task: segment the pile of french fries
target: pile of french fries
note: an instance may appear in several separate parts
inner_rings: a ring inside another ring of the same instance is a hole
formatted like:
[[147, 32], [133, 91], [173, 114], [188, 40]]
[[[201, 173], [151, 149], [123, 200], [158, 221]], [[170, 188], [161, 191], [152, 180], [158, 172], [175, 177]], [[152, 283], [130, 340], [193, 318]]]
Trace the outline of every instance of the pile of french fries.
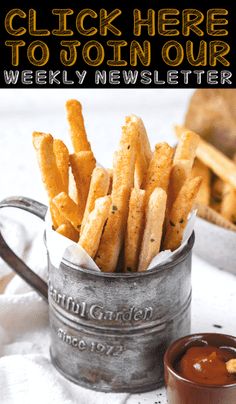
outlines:
[[55, 139], [49, 134], [33, 132], [33, 144], [36, 151], [42, 178], [48, 195], [53, 227], [55, 231], [79, 244], [91, 256], [102, 271], [108, 272], [121, 271], [126, 272], [145, 271], [154, 257], [163, 249], [174, 250], [180, 246], [187, 221], [201, 184], [201, 177], [192, 177], [192, 169], [199, 141], [199, 135], [183, 129], [176, 150], [165, 143], [158, 143], [152, 152], [147, 134], [142, 119], [134, 115], [126, 117], [118, 149], [114, 154], [112, 169], [106, 169], [96, 165], [96, 161], [86, 134], [81, 104], [75, 100], [69, 100], [66, 104], [67, 115], [74, 152], [70, 155], [66, 146], [61, 140]]
[[[236, 225], [236, 156], [231, 160], [213, 146], [202, 139], [200, 139], [196, 153], [197, 158], [196, 158], [193, 166], [192, 175], [193, 177], [198, 176], [202, 176], [202, 183], [196, 199], [196, 204], [199, 209], [200, 214], [201, 212], [201, 207], [208, 207], [214, 210], [218, 215], [215, 215], [215, 220], [216, 224], [220, 224], [230, 228], [234, 228], [229, 224]], [[176, 133], [178, 138], [181, 138], [183, 132], [188, 129], [181, 127], [176, 127]], [[226, 220], [222, 221], [218, 216], [219, 214]], [[227, 225], [227, 221], [230, 223]]]

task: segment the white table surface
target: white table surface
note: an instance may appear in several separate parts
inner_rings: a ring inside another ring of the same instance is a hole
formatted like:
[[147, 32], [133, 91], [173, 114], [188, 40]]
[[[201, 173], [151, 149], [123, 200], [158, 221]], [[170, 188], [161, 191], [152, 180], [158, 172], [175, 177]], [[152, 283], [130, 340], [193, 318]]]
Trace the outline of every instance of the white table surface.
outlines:
[[[70, 146], [64, 107], [65, 101], [70, 98], [76, 98], [82, 101], [88, 135], [97, 160], [105, 166], [111, 166], [112, 154], [118, 142], [120, 134], [120, 128], [126, 115], [134, 113], [142, 117], [146, 126], [152, 145], [161, 140], [165, 140], [173, 144], [175, 140], [172, 127], [176, 123], [182, 123], [189, 98], [193, 90], [150, 90], [35, 90], [0, 90], [0, 199], [13, 195], [24, 195], [44, 202], [48, 201], [42, 186], [39, 172], [31, 142], [31, 134], [33, 130], [49, 132], [54, 136], [62, 139]], [[192, 332], [221, 332], [231, 334], [236, 334], [236, 276], [216, 269], [194, 255], [193, 260], [193, 279]], [[154, 393], [130, 396], [125, 402], [129, 404], [143, 404], [166, 403], [165, 392], [163, 388]], [[26, 215], [14, 210], [8, 214], [27, 225], [31, 222]], [[37, 230], [36, 220], [31, 227], [32, 234]]]

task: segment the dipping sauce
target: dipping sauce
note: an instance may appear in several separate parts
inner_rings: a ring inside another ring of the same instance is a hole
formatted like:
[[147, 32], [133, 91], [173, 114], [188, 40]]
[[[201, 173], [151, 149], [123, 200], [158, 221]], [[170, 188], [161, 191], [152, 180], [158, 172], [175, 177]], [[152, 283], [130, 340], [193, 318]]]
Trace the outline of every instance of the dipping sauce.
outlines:
[[220, 385], [236, 383], [236, 373], [232, 374], [228, 373], [226, 366], [226, 362], [232, 359], [236, 358], [236, 354], [235, 349], [229, 347], [225, 347], [219, 348], [209, 345], [205, 346], [192, 347], [188, 349], [177, 364], [176, 369], [181, 376], [191, 381], [203, 384], [214, 385]]

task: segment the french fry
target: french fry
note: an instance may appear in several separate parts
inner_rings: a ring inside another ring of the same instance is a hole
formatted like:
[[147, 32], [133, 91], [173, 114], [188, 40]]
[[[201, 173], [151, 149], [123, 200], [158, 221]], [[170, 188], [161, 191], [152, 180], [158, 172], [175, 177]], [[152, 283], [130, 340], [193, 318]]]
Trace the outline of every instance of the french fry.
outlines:
[[60, 173], [63, 185], [63, 191], [68, 193], [69, 177], [69, 153], [67, 148], [65, 144], [59, 139], [54, 139], [53, 146], [53, 150], [55, 155], [56, 161], [57, 166]]
[[95, 203], [95, 206], [92, 212], [90, 212], [85, 223], [82, 233], [79, 240], [79, 244], [84, 248], [89, 255], [93, 258], [96, 254], [99, 244], [103, 229], [108, 216], [111, 204], [111, 196], [103, 196], [105, 197], [98, 198]]
[[161, 188], [156, 188], [152, 193], [149, 199], [149, 202], [147, 207], [146, 220], [141, 249], [139, 260], [138, 271], [140, 272], [145, 271], [148, 267], [153, 258], [157, 255], [160, 250], [161, 241], [162, 237], [163, 226], [165, 215], [167, 196], [166, 192]]
[[163, 245], [164, 250], [174, 250], [178, 248], [182, 242], [183, 234], [187, 221], [188, 216], [191, 211], [201, 184], [201, 177], [195, 177], [195, 178], [186, 180], [173, 204], [167, 221], [167, 225], [166, 232]]
[[141, 151], [141, 145], [139, 142], [138, 148], [139, 148], [135, 165], [134, 182], [134, 186], [139, 189], [142, 185], [142, 183], [144, 180], [146, 176], [148, 168], [149, 162], [148, 163], [144, 156], [144, 155]]
[[[200, 138], [200, 141], [196, 152], [196, 156], [207, 166], [219, 177], [225, 182], [229, 183], [236, 190], [236, 164], [217, 149], [213, 146]], [[178, 138], [182, 132], [185, 128], [177, 126], [176, 129], [176, 133]]]
[[108, 195], [110, 195], [112, 191], [113, 179], [113, 169], [106, 169], [109, 175], [109, 184]]
[[114, 153], [113, 168], [113, 190], [118, 188], [119, 186], [124, 187], [128, 187], [132, 188], [134, 184], [134, 172], [135, 160], [137, 153], [137, 142], [136, 129], [134, 124], [131, 122], [122, 127], [122, 135], [120, 140], [119, 147], [118, 151]]
[[77, 189], [74, 177], [70, 168], [69, 171], [69, 189], [68, 193], [71, 199], [77, 204], [78, 204], [79, 200], [78, 192]]
[[69, 121], [71, 139], [74, 150], [77, 153], [83, 151], [91, 151], [91, 147], [89, 142], [88, 141], [84, 124], [84, 121], [82, 113], [82, 107], [79, 101], [75, 100], [71, 99], [73, 100], [68, 100], [66, 104], [67, 115], [68, 123]]
[[138, 261], [142, 238], [144, 225], [145, 215], [145, 191], [137, 188], [133, 188], [130, 198], [129, 205], [129, 211], [127, 225], [125, 241], [124, 262], [125, 260], [124, 271], [127, 272], [132, 272], [137, 271]]
[[65, 237], [66, 237], [77, 243], [79, 239], [79, 234], [72, 225], [68, 222], [67, 223], [61, 224], [56, 230], [57, 232]]
[[114, 272], [116, 269], [119, 256], [121, 248], [123, 243], [125, 232], [125, 226], [127, 221], [128, 211], [128, 203], [130, 192], [130, 188], [126, 187], [120, 187], [116, 192], [111, 195], [112, 199], [112, 203], [107, 221], [101, 238], [100, 243], [95, 259], [95, 261], [99, 268], [104, 272]]
[[195, 159], [191, 174], [192, 178], [199, 176], [202, 177], [202, 182], [198, 193], [196, 199], [196, 204], [204, 205], [205, 206], [209, 206], [210, 202], [210, 198], [211, 190], [210, 191], [211, 174], [209, 168], [198, 159]]
[[59, 217], [63, 219], [62, 215], [61, 217], [56, 207], [53, 203], [52, 200], [49, 200], [49, 206], [52, 223], [52, 226], [55, 231], [58, 228], [59, 224], [59, 220], [57, 220], [58, 218]]
[[142, 119], [134, 115], [126, 117], [126, 124], [133, 124], [136, 131], [137, 141], [137, 151], [135, 167], [135, 174], [134, 183], [136, 188], [140, 188], [146, 176], [147, 171], [152, 155], [149, 141], [144, 124], [143, 123]]
[[59, 193], [63, 190], [63, 186], [59, 170], [58, 169], [55, 156], [53, 149], [53, 138], [50, 134], [46, 134], [38, 132], [33, 132], [33, 144], [36, 151], [41, 172], [42, 180], [47, 191], [49, 198], [53, 198]]
[[149, 165], [146, 177], [142, 187], [146, 192], [145, 198], [146, 200], [146, 207], [148, 204], [149, 198], [155, 188], [159, 187], [160, 188], [167, 192], [172, 164], [173, 152], [175, 151], [166, 143], [160, 143], [155, 146], [155, 150]]
[[176, 148], [173, 161], [173, 166], [171, 171], [169, 188], [168, 203], [168, 211], [170, 209], [186, 179], [190, 177], [191, 172], [196, 154], [196, 150], [198, 146], [200, 139], [198, 135], [192, 132], [184, 129], [179, 138], [179, 142]]
[[125, 121], [127, 125], [130, 122], [137, 122], [139, 127], [140, 135], [144, 153], [146, 161], [147, 159], [149, 162], [152, 156], [152, 153], [148, 136], [147, 135], [146, 129], [143, 122], [141, 118], [136, 116], [137, 115], [131, 114], [133, 115], [128, 116]]
[[172, 205], [178, 194], [180, 190], [190, 173], [189, 168], [190, 168], [189, 161], [189, 160], [182, 159], [173, 165], [171, 169], [169, 185], [168, 190], [167, 211], [166, 214], [168, 215]]
[[147, 161], [150, 161], [152, 157], [152, 152], [148, 136], [146, 130], [146, 129], [143, 122], [141, 118], [139, 118], [139, 119], [140, 137], [142, 145], [143, 151], [144, 149], [144, 154]]
[[228, 229], [234, 231], [236, 231], [236, 225], [231, 222], [223, 217], [223, 216], [210, 206], [198, 205], [196, 204], [197, 210], [198, 208], [197, 215], [205, 220], [223, 228]]
[[61, 215], [65, 218], [70, 222], [77, 232], [80, 232], [81, 224], [83, 216], [83, 208], [81, 205], [77, 205], [65, 192], [62, 192], [55, 197], [54, 196], [53, 202], [59, 211]]
[[223, 192], [223, 196], [221, 206], [221, 212], [222, 216], [231, 222], [235, 224], [236, 224], [236, 189], [233, 188], [230, 184], [226, 183], [224, 185]]
[[90, 184], [89, 192], [83, 217], [81, 228], [81, 232], [83, 232], [83, 229], [88, 217], [89, 213], [93, 210], [95, 205], [95, 201], [99, 198], [107, 195], [110, 183], [110, 177], [108, 173], [105, 169], [100, 167], [96, 167], [93, 171]]
[[188, 160], [190, 165], [189, 170], [188, 174], [187, 172], [187, 176], [189, 175], [195, 158], [196, 152], [200, 139], [199, 135], [189, 130], [184, 129], [180, 135], [179, 138], [179, 142], [176, 148], [176, 149], [174, 157], [174, 163], [176, 163], [180, 161], [181, 160]]
[[63, 215], [62, 216], [54, 203], [52, 199], [49, 199], [49, 207], [52, 221], [53, 227], [54, 231], [55, 230], [61, 225], [67, 222]]
[[96, 163], [95, 159], [91, 151], [81, 151], [83, 152], [75, 153], [70, 155], [70, 162], [72, 171], [75, 181], [79, 199], [84, 209], [85, 207], [89, 190], [91, 178], [92, 173], [95, 167]]
[[121, 248], [124, 240], [126, 223], [128, 215], [128, 206], [131, 189], [134, 183], [134, 175], [135, 159], [137, 151], [137, 140], [134, 126], [131, 123], [126, 125], [122, 129], [122, 135], [119, 149], [115, 154], [113, 164], [113, 184], [111, 198], [112, 196], [112, 204], [106, 225], [103, 233], [95, 260], [100, 269], [105, 272], [115, 272]]
[[53, 226], [55, 229], [64, 222], [64, 218], [60, 214], [56, 207], [53, 205], [52, 199], [59, 193], [63, 190], [63, 185], [60, 173], [58, 169], [56, 159], [53, 148], [54, 141], [53, 137], [49, 134], [45, 134], [40, 132], [33, 132], [33, 145], [36, 151], [42, 179], [49, 198], [49, 202], [50, 210], [52, 218]]

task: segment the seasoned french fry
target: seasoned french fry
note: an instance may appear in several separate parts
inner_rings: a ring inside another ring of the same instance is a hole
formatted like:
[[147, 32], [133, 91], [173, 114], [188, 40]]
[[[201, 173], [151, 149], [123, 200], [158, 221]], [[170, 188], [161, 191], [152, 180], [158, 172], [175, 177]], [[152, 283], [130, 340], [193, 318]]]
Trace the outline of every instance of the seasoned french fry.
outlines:
[[125, 245], [124, 258], [125, 262], [124, 269], [125, 272], [132, 272], [137, 271], [138, 261], [142, 238], [144, 225], [145, 215], [145, 191], [137, 188], [133, 188], [130, 198], [129, 205], [129, 211], [127, 225], [125, 241]]
[[198, 146], [200, 139], [198, 135], [188, 130], [184, 130], [181, 134], [179, 138], [179, 142], [176, 148], [173, 161], [173, 166], [171, 171], [169, 188], [168, 203], [168, 212], [171, 208], [171, 207], [184, 183], [186, 179], [190, 177], [191, 172], [194, 161], [196, 154], [196, 150]]
[[126, 187], [120, 187], [115, 193], [113, 192], [111, 196], [112, 198], [112, 203], [107, 221], [101, 238], [100, 243], [95, 259], [96, 263], [100, 269], [104, 272], [115, 272], [120, 252], [123, 243], [125, 232], [125, 226], [127, 221], [128, 211], [128, 203], [130, 192], [130, 188]]
[[75, 100], [71, 99], [73, 100], [68, 100], [66, 104], [67, 116], [70, 128], [70, 133], [73, 147], [75, 152], [77, 153], [83, 151], [91, 151], [91, 147], [89, 142], [88, 141], [84, 124], [84, 121], [82, 113], [82, 107], [79, 101]]
[[69, 195], [72, 200], [77, 204], [78, 204], [79, 200], [78, 192], [77, 189], [74, 177], [70, 168], [69, 170]]
[[198, 205], [196, 204], [197, 209], [198, 209], [197, 213], [199, 217], [203, 218], [205, 220], [223, 228], [228, 229], [234, 231], [236, 231], [236, 225], [231, 222], [223, 217], [223, 216], [210, 206]]
[[90, 256], [90, 257], [94, 258], [98, 248], [103, 229], [108, 216], [111, 204], [111, 196], [103, 196], [105, 197], [98, 198], [95, 203], [95, 206], [92, 212], [90, 212], [85, 223], [82, 233], [79, 240], [79, 244], [83, 247]]
[[58, 139], [54, 139], [53, 146], [53, 150], [55, 155], [56, 161], [57, 166], [60, 173], [63, 185], [63, 191], [68, 193], [69, 175], [69, 154], [68, 150], [66, 146], [62, 141]]
[[144, 156], [144, 155], [141, 151], [141, 144], [139, 144], [139, 148], [135, 165], [134, 182], [135, 187], [139, 189], [142, 185], [142, 183], [144, 180], [146, 176], [148, 168], [149, 162], [148, 163]]
[[221, 207], [221, 212], [222, 216], [226, 218], [226, 219], [235, 224], [236, 224], [236, 189], [235, 189], [229, 184], [225, 183], [224, 186], [223, 191], [223, 195]]
[[200, 138], [197, 134], [191, 131], [184, 129], [179, 137], [179, 142], [176, 148], [176, 149], [174, 157], [174, 164], [180, 161], [181, 160], [188, 160], [190, 165], [189, 170], [188, 174], [187, 172], [187, 177], [190, 173], [195, 157], [196, 154], [196, 150], [199, 144]]
[[110, 181], [110, 177], [108, 173], [105, 169], [100, 167], [96, 167], [93, 171], [90, 185], [89, 192], [85, 209], [82, 222], [81, 228], [81, 232], [83, 232], [83, 229], [88, 217], [89, 213], [93, 210], [95, 205], [95, 201], [99, 198], [107, 195], [109, 187]]
[[119, 147], [118, 151], [114, 153], [113, 170], [113, 190], [120, 186], [124, 187], [128, 187], [132, 188], [134, 184], [134, 172], [135, 160], [137, 153], [137, 142], [136, 129], [134, 124], [131, 122], [122, 127], [122, 135], [120, 140]]
[[114, 272], [116, 268], [121, 248], [124, 240], [125, 230], [128, 214], [128, 205], [131, 189], [134, 183], [134, 174], [135, 160], [137, 149], [136, 135], [134, 126], [130, 123], [122, 128], [122, 134], [119, 151], [115, 153], [115, 157], [113, 163], [113, 174], [112, 201], [112, 205], [104, 231], [102, 235], [98, 251], [95, 259], [97, 264], [102, 271], [109, 272]]
[[162, 237], [163, 226], [165, 215], [167, 196], [166, 192], [161, 188], [156, 188], [152, 193], [149, 199], [148, 207], [147, 208], [146, 221], [139, 260], [138, 271], [140, 272], [145, 271], [148, 267], [152, 259], [157, 255], [160, 250], [161, 241]]
[[144, 124], [143, 123], [142, 119], [134, 115], [126, 117], [126, 124], [133, 124], [136, 132], [137, 140], [137, 151], [135, 167], [135, 174], [134, 183], [136, 188], [140, 188], [146, 176], [147, 171], [152, 155], [149, 141]]
[[64, 216], [60, 214], [59, 210], [57, 208], [52, 199], [49, 199], [49, 205], [50, 211], [53, 227], [54, 230], [56, 230], [60, 225], [66, 223], [67, 221], [65, 217], [64, 219]]
[[[206, 165], [219, 177], [224, 181], [232, 185], [232, 187], [236, 189], [236, 166], [234, 162], [227, 157], [221, 152], [213, 146], [200, 138], [200, 141], [196, 152], [196, 156]], [[178, 139], [180, 135], [185, 128], [177, 126], [176, 132]]]
[[33, 144], [36, 151], [41, 172], [42, 180], [47, 191], [49, 198], [53, 198], [59, 193], [63, 190], [63, 186], [59, 170], [58, 169], [55, 156], [53, 149], [53, 138], [50, 134], [46, 134], [38, 132], [33, 132]]
[[139, 127], [140, 135], [141, 140], [146, 161], [147, 159], [149, 162], [152, 156], [152, 153], [148, 136], [147, 135], [146, 129], [143, 122], [141, 118], [136, 116], [136, 115], [133, 114], [127, 117], [126, 118], [126, 124], [128, 124], [130, 122], [137, 122]]
[[179, 247], [182, 241], [183, 234], [187, 221], [188, 216], [191, 211], [201, 184], [201, 177], [195, 177], [195, 178], [186, 180], [172, 206], [167, 222], [167, 227], [163, 245], [164, 250], [168, 250], [169, 249], [173, 251]]
[[68, 238], [75, 242], [78, 242], [79, 238], [79, 234], [72, 225], [68, 222], [64, 224], [61, 224], [56, 230], [59, 234], [63, 235], [63, 236]]
[[36, 151], [42, 179], [49, 198], [49, 204], [53, 225], [55, 229], [64, 222], [64, 218], [60, 214], [54, 204], [52, 203], [52, 199], [59, 193], [63, 190], [63, 185], [62, 180], [57, 164], [56, 159], [53, 148], [54, 141], [53, 137], [49, 134], [45, 134], [40, 132], [33, 132], [33, 145]]
[[188, 160], [183, 159], [172, 165], [169, 184], [168, 191], [167, 212], [165, 213], [168, 215], [173, 203], [185, 181], [189, 175], [191, 171], [189, 171], [190, 165]]
[[59, 216], [59, 213], [57, 209], [53, 203], [52, 200], [49, 200], [49, 207], [51, 216], [52, 224], [53, 229], [56, 230], [58, 227], [57, 213]]
[[96, 162], [92, 152], [90, 151], [84, 151], [70, 155], [70, 162], [72, 171], [75, 181], [77, 189], [78, 195], [79, 200], [80, 200], [83, 207], [85, 210], [85, 207], [90, 186], [91, 176], [96, 164]]
[[174, 150], [166, 143], [160, 143], [155, 146], [155, 150], [149, 165], [146, 177], [142, 187], [146, 192], [145, 200], [146, 198], [146, 207], [150, 196], [154, 189], [158, 187], [162, 189], [167, 192], [169, 181], [172, 163], [173, 154]]
[[148, 136], [146, 130], [146, 129], [143, 122], [141, 118], [139, 118], [139, 119], [140, 137], [142, 145], [142, 147], [144, 151], [144, 153], [146, 160], [150, 162], [150, 161], [152, 157], [152, 152]]
[[210, 191], [211, 174], [209, 168], [198, 159], [195, 159], [193, 167], [191, 177], [192, 175], [192, 178], [199, 176], [203, 177], [202, 178], [202, 182], [196, 199], [196, 204], [204, 205], [205, 206], [209, 206], [210, 202], [210, 198], [211, 190]]
[[110, 195], [112, 191], [113, 179], [113, 169], [106, 169], [109, 175], [109, 184], [108, 195]]
[[80, 230], [82, 220], [83, 216], [83, 208], [81, 205], [77, 205], [65, 192], [62, 192], [55, 197], [54, 196], [53, 202], [56, 206], [62, 216], [63, 216], [70, 222], [77, 232], [81, 231]]

